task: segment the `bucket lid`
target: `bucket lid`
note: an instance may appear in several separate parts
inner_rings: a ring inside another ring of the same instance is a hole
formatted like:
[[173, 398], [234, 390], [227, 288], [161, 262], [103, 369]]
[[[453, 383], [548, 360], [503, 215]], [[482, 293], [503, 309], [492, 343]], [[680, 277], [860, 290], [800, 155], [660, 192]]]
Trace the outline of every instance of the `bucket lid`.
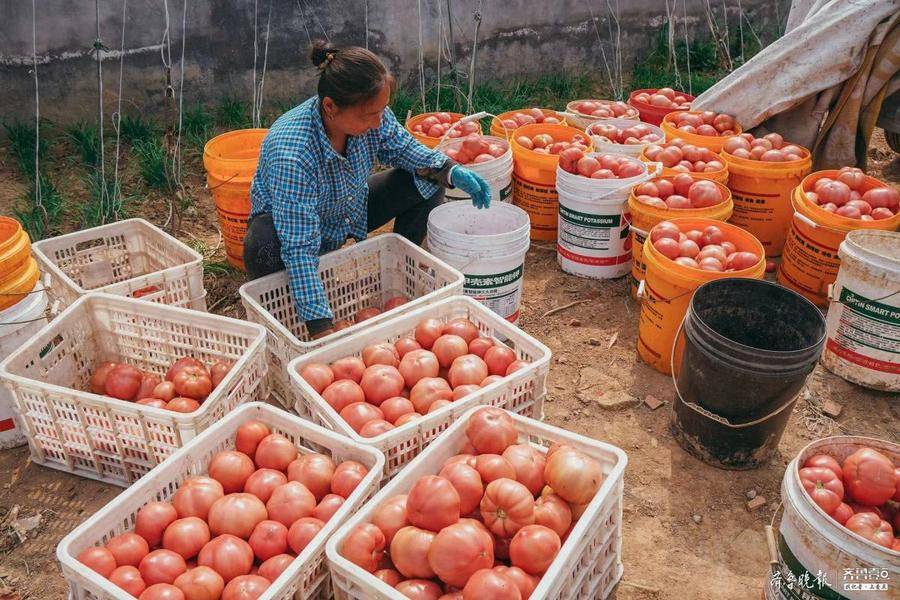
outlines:
[[839, 247], [840, 255], [842, 259], [850, 256], [884, 269], [890, 270], [896, 273], [900, 272], [900, 232], [877, 230], [867, 230], [862, 229], [849, 232]]

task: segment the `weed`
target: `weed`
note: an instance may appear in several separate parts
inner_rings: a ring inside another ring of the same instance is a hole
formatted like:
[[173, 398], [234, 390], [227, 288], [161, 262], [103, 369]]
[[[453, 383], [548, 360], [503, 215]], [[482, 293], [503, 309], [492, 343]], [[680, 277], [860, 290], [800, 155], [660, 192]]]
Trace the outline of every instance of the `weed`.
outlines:
[[227, 129], [239, 129], [251, 127], [251, 121], [249, 109], [249, 105], [239, 100], [230, 98], [224, 98], [215, 109], [217, 125]]
[[98, 170], [88, 175], [88, 187], [90, 195], [88, 201], [82, 206], [82, 225], [86, 228], [94, 227], [124, 218], [125, 201], [121, 194], [121, 189], [117, 195], [115, 188], [115, 182], [113, 177], [108, 176], [104, 182]]
[[34, 242], [57, 232], [59, 217], [64, 204], [63, 199], [56, 188], [43, 174], [38, 179], [40, 187], [40, 206], [38, 202], [38, 195], [34, 180], [31, 180], [25, 201], [28, 208], [15, 211], [15, 216], [22, 224]]
[[[21, 171], [30, 179], [34, 179], [35, 163], [35, 147], [36, 131], [33, 124], [16, 121], [12, 123], [4, 123], [4, 128], [11, 147], [12, 153], [15, 157]], [[40, 138], [39, 159], [43, 159], [46, 155], [47, 149], [47, 142], [45, 138]]]
[[138, 159], [140, 175], [149, 187], [171, 192], [174, 188], [174, 180], [168, 155], [159, 138], [158, 139], [140, 140], [134, 144], [133, 150]]
[[133, 144], [140, 141], [147, 141], [158, 136], [159, 132], [154, 124], [139, 115], [134, 117], [126, 114], [121, 119], [119, 126], [121, 139], [129, 143]]
[[227, 262], [223, 261], [204, 261], [203, 266], [204, 276], [223, 277], [231, 277], [240, 273], [231, 265]]
[[182, 117], [182, 137], [188, 147], [195, 149], [202, 150], [207, 141], [211, 138], [213, 133], [215, 124], [213, 115], [208, 112], [202, 105], [198, 104], [185, 111]]
[[100, 142], [97, 127], [84, 121], [79, 121], [74, 124], [66, 128], [66, 135], [76, 151], [80, 156], [83, 163], [87, 165], [92, 166], [99, 164], [100, 154]]

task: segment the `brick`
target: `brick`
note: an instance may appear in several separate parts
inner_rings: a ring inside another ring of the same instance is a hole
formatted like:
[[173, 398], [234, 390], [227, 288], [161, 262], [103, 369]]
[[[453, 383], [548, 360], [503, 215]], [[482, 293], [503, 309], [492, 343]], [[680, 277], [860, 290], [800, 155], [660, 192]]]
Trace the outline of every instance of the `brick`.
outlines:
[[655, 411], [660, 407], [666, 403], [660, 400], [655, 397], [651, 395], [647, 395], [644, 399], [644, 404], [650, 409]]
[[841, 404], [834, 402], [830, 400], [827, 400], [822, 402], [822, 409], [823, 413], [833, 419], [838, 417], [841, 413], [843, 408]]
[[767, 502], [765, 498], [762, 496], [757, 495], [756, 497], [749, 501], [746, 505], [748, 512], [752, 512], [757, 510], [766, 505]]

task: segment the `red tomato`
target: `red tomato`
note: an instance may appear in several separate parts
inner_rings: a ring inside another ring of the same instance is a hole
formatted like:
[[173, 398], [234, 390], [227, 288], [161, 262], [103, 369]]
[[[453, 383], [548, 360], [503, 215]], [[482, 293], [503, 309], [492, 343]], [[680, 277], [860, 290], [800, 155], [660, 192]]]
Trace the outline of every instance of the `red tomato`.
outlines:
[[135, 400], [139, 390], [143, 379], [143, 373], [138, 369], [130, 365], [122, 364], [117, 364], [109, 370], [106, 376], [105, 387], [105, 393], [115, 398], [125, 400]]
[[287, 543], [296, 554], [300, 554], [306, 547], [317, 535], [325, 525], [323, 521], [314, 517], [303, 517], [294, 522], [291, 526], [287, 534]]
[[383, 534], [387, 543], [390, 544], [396, 532], [410, 524], [407, 515], [407, 511], [406, 504], [408, 496], [404, 494], [391, 497], [382, 503], [373, 514], [371, 521]]
[[483, 358], [488, 349], [492, 347], [495, 343], [490, 338], [480, 337], [473, 340], [469, 343], [468, 350], [469, 353]]
[[330, 493], [331, 481], [336, 467], [331, 457], [318, 453], [309, 453], [299, 457], [287, 466], [288, 480], [301, 482], [315, 497], [318, 502]]
[[[895, 467], [894, 471], [896, 484], [894, 497], [893, 495], [892, 499], [896, 502], [900, 502], [900, 467]], [[897, 512], [900, 514], [900, 511]]]
[[225, 534], [213, 539], [201, 549], [197, 561], [198, 565], [209, 567], [219, 574], [225, 582], [241, 575], [249, 574], [253, 566], [254, 557], [253, 550], [247, 542], [233, 535]]
[[176, 520], [178, 516], [176, 509], [169, 502], [163, 502], [153, 501], [144, 505], [138, 512], [136, 518], [134, 531], [139, 535], [145, 539], [151, 548], [160, 544], [162, 538], [163, 532], [168, 525]]
[[521, 360], [517, 360], [510, 364], [504, 376], [509, 376], [515, 372], [529, 365], [529, 361]]
[[515, 480], [516, 476], [516, 471], [512, 464], [500, 455], [494, 454], [479, 454], [476, 458], [476, 463], [475, 467], [485, 484], [489, 483], [502, 478], [506, 478]]
[[[208, 516], [208, 522], [210, 530], [213, 535], [231, 534], [243, 539], [247, 539], [257, 524], [267, 518], [267, 509], [260, 499], [249, 493], [231, 493], [216, 501], [210, 508]], [[274, 496], [279, 488], [275, 488]]]
[[440, 320], [434, 318], [430, 318], [424, 320], [418, 324], [415, 330], [415, 339], [425, 350], [430, 350], [437, 339], [442, 335], [444, 327]]
[[402, 575], [394, 569], [388, 568], [384, 569], [380, 569], [374, 572], [373, 575], [384, 582], [391, 587], [396, 587], [403, 579]]
[[215, 455], [209, 463], [208, 470], [209, 476], [221, 484], [225, 493], [228, 494], [242, 491], [248, 478], [256, 470], [253, 461], [248, 455], [238, 451], [222, 451]]
[[556, 494], [551, 494], [542, 496], [535, 501], [535, 524], [544, 526], [549, 528], [556, 532], [561, 539], [565, 535], [572, 523], [572, 511], [568, 504]]
[[602, 468], [596, 460], [576, 450], [570, 450], [555, 453], [547, 459], [544, 475], [546, 483], [565, 501], [575, 504], [584, 504], [590, 502], [599, 488], [603, 480]]
[[258, 575], [266, 578], [272, 583], [288, 568], [295, 558], [288, 554], [281, 554], [268, 559], [263, 562], [258, 569]]
[[254, 460], [258, 468], [268, 468], [280, 471], [285, 471], [288, 467], [297, 457], [298, 452], [293, 443], [286, 437], [277, 433], [272, 433], [261, 440], [258, 445], [255, 453]]
[[420, 528], [436, 532], [458, 521], [460, 517], [460, 496], [449, 480], [438, 476], [429, 475], [421, 478], [415, 483], [409, 491], [406, 504], [407, 508], [407, 517], [410, 523]]
[[356, 526], [344, 539], [340, 550], [341, 554], [351, 562], [371, 573], [376, 571], [384, 554], [385, 538], [380, 529], [371, 523], [364, 523]]
[[353, 430], [359, 433], [365, 424], [371, 421], [378, 419], [383, 419], [384, 415], [378, 407], [366, 402], [355, 402], [344, 407], [339, 414], [350, 426]]
[[162, 545], [165, 549], [170, 550], [182, 556], [185, 560], [190, 559], [197, 555], [204, 545], [210, 541], [211, 537], [208, 525], [203, 519], [196, 517], [189, 517], [176, 520], [167, 527], [163, 535]]
[[468, 343], [460, 336], [453, 334], [444, 334], [435, 341], [431, 350], [437, 358], [440, 367], [449, 368], [454, 361], [461, 356], [468, 354]]
[[518, 587], [512, 579], [506, 575], [488, 568], [475, 572], [466, 584], [463, 590], [463, 600], [484, 600], [488, 598], [492, 600], [521, 600], [522, 597]]
[[867, 540], [887, 548], [892, 548], [894, 541], [891, 524], [883, 520], [873, 513], [866, 512], [856, 514], [849, 518], [845, 525], [846, 528]]
[[142, 592], [147, 588], [142, 578], [139, 570], [133, 566], [127, 565], [118, 567], [110, 574], [109, 579], [112, 583], [125, 591], [135, 597], [139, 597]]
[[512, 565], [516, 566], [533, 575], [542, 575], [554, 560], [561, 547], [560, 536], [550, 528], [540, 525], [528, 525], [519, 530], [511, 540], [509, 550]]
[[151, 586], [155, 584], [162, 583], [172, 584], [178, 576], [185, 572], [187, 568], [184, 558], [175, 552], [165, 549], [159, 549], [151, 552], [144, 557], [139, 564], [139, 570], [146, 585]]
[[[493, 541], [491, 535], [485, 530], [468, 522], [460, 521], [441, 530], [434, 538], [428, 551], [427, 558], [430, 570], [446, 584], [459, 588], [463, 587], [472, 575], [478, 570], [491, 568], [494, 564]], [[394, 556], [392, 543], [392, 557]]]
[[359, 383], [366, 366], [363, 360], [357, 357], [344, 357], [332, 363], [331, 368], [335, 381], [346, 379]]
[[466, 436], [470, 442], [479, 454], [501, 454], [509, 446], [516, 443], [518, 437], [513, 419], [502, 409], [490, 407], [479, 410], [471, 416], [466, 428]]
[[393, 564], [400, 573], [409, 578], [432, 578], [435, 574], [429, 564], [428, 558], [429, 550], [435, 538], [435, 533], [430, 531], [413, 526], [406, 526], [396, 532], [390, 544], [390, 554]]
[[355, 461], [349, 460], [343, 462], [337, 466], [331, 484], [331, 492], [338, 495], [346, 499], [350, 496], [368, 472], [365, 466]]
[[483, 498], [480, 504], [480, 508], [484, 523], [492, 533], [501, 537], [510, 537], [523, 527], [534, 523], [535, 517], [535, 507], [534, 498], [525, 486], [513, 479], [501, 478], [488, 484]]
[[452, 334], [463, 338], [467, 344], [470, 343], [479, 336], [478, 327], [468, 319], [464, 318], [458, 318], [450, 321], [442, 328], [442, 334]]
[[319, 503], [316, 507], [313, 514], [314, 517], [322, 521], [327, 523], [331, 518], [341, 507], [345, 501], [344, 498], [336, 494], [327, 494]]
[[90, 391], [96, 394], [102, 395], [107, 393], [105, 387], [108, 374], [118, 363], [105, 361], [107, 362], [101, 362], [94, 370], [90, 379]]
[[489, 374], [492, 375], [504, 376], [510, 366], [516, 359], [516, 355], [514, 351], [507, 347], [502, 345], [495, 345], [487, 350], [484, 355], [484, 361], [487, 365]]
[[415, 412], [415, 407], [409, 399], [398, 396], [384, 401], [379, 407], [384, 415], [385, 420], [393, 424], [403, 415]]
[[860, 198], [871, 205], [873, 209], [875, 208], [886, 208], [895, 214], [900, 204], [900, 192], [892, 188], [886, 187], [878, 187], [866, 191]]
[[178, 514], [179, 518], [198, 517], [205, 520], [213, 503], [224, 496], [224, 488], [218, 481], [209, 477], [200, 476], [185, 480], [180, 486], [172, 498], [172, 503]]
[[494, 571], [506, 576], [515, 583], [519, 590], [523, 600], [527, 600], [539, 583], [539, 578], [529, 574], [518, 567], [508, 567], [501, 565], [493, 567]]
[[183, 413], [191, 413], [198, 409], [200, 405], [197, 401], [191, 398], [181, 397], [177, 397], [167, 403], [165, 407], [168, 410]]
[[149, 546], [146, 540], [142, 537], [132, 532], [127, 532], [110, 539], [105, 546], [110, 552], [115, 560], [115, 564], [119, 566], [131, 566], [135, 567], [139, 564], [141, 559], [149, 553]]
[[854, 514], [853, 509], [847, 504], [842, 501], [836, 510], [829, 515], [841, 525], [845, 525], [847, 520]]
[[152, 398], [160, 399], [166, 402], [173, 400], [176, 396], [176, 394], [173, 383], [169, 381], [163, 381], [154, 388], [151, 394]]
[[366, 369], [360, 382], [367, 402], [377, 406], [389, 398], [401, 395], [404, 387], [404, 377], [396, 367], [380, 364], [374, 364]]
[[347, 379], [337, 380], [322, 392], [322, 396], [335, 411], [339, 413], [346, 407], [352, 404], [365, 401], [365, 393], [358, 383]]
[[[478, 391], [482, 387], [479, 385], [472, 385], [468, 384], [459, 386], [453, 390], [453, 401], [459, 400], [469, 395]], [[432, 403], [432, 408], [434, 405]], [[429, 412], [432, 410], [430, 408]]]
[[299, 374], [317, 393], [321, 394], [330, 384], [334, 382], [335, 378], [334, 374], [329, 366], [319, 363], [310, 363], [301, 368]]
[[225, 583], [221, 575], [209, 567], [203, 566], [199, 566], [189, 570], [178, 577], [175, 581], [174, 585], [184, 593], [186, 600], [218, 600], [221, 596]]
[[544, 485], [543, 475], [546, 462], [545, 456], [527, 444], [515, 444], [506, 448], [502, 455], [513, 467], [516, 473], [515, 479], [527, 487], [533, 495], [538, 494]]
[[150, 397], [154, 397], [153, 392], [157, 386], [161, 384], [160, 378], [154, 374], [144, 373], [142, 376], [141, 382], [138, 390], [133, 397], [135, 399], [141, 399]]
[[407, 387], [411, 388], [423, 378], [428, 378], [437, 377], [440, 370], [440, 365], [437, 357], [433, 352], [426, 350], [419, 349], [413, 350], [404, 355], [400, 362], [398, 369], [402, 376]]
[[403, 305], [409, 302], [408, 298], [404, 296], [396, 296], [387, 300], [384, 305], [384, 311], [386, 312], [393, 309]]
[[850, 497], [858, 502], [875, 506], [881, 505], [893, 497], [896, 492], [897, 482], [892, 461], [882, 454], [871, 448], [861, 448], [845, 459], [843, 466], [843, 476], [845, 488]]
[[362, 350], [362, 359], [367, 368], [377, 364], [394, 367], [398, 366], [400, 359], [398, 351], [393, 344], [387, 343], [380, 343], [367, 346]]
[[443, 467], [438, 475], [448, 480], [456, 490], [460, 499], [460, 514], [470, 514], [478, 507], [484, 492], [484, 488], [481, 477], [476, 469], [462, 462], [457, 462]]
[[113, 554], [109, 549], [102, 547], [89, 547], [83, 551], [78, 555], [77, 560], [83, 564], [108, 579], [117, 566], [115, 558]]
[[297, 520], [303, 517], [308, 517], [312, 515], [317, 503], [315, 497], [303, 484], [296, 481], [290, 481], [275, 489], [265, 506], [269, 519], [277, 521], [289, 527]]
[[421, 414], [427, 413], [432, 404], [438, 400], [451, 400], [453, 396], [452, 390], [446, 380], [440, 377], [425, 377], [417, 382], [414, 387], [410, 390], [410, 400], [413, 404], [415, 410]]
[[267, 502], [275, 488], [287, 482], [288, 478], [282, 472], [271, 469], [258, 469], [246, 481], [243, 491], [253, 495], [260, 499], [263, 503]]
[[252, 459], [255, 455], [259, 442], [271, 433], [268, 427], [262, 422], [255, 420], [251, 420], [244, 423], [238, 428], [235, 438], [235, 446], [236, 450], [245, 454]]
[[376, 419], [367, 422], [361, 427], [358, 433], [363, 437], [375, 437], [393, 429], [395, 426], [388, 421], [383, 419]]
[[202, 362], [192, 357], [183, 357], [178, 359], [177, 359], [167, 371], [165, 377], [166, 381], [173, 381], [176, 374], [186, 367], [190, 366], [205, 369], [205, 367]]
[[152, 585], [144, 590], [139, 597], [139, 600], [185, 600], [185, 595], [180, 589], [173, 585], [164, 583]]
[[172, 379], [177, 395], [198, 400], [206, 398], [212, 390], [213, 386], [209, 373], [202, 367], [187, 365], [180, 370]]
[[488, 375], [488, 368], [484, 360], [475, 355], [470, 354], [466, 354], [455, 359], [452, 364], [448, 372], [449, 385], [453, 388], [467, 384], [472, 384], [479, 385]]
[[812, 501], [828, 514], [833, 512], [841, 505], [844, 495], [843, 485], [835, 472], [830, 469], [822, 467], [806, 467], [799, 470], [800, 481]]
[[256, 600], [262, 596], [271, 584], [269, 580], [258, 575], [246, 575], [237, 577], [229, 582], [225, 587], [222, 596], [222, 600]]
[[421, 345], [413, 338], [408, 337], [404, 337], [395, 342], [395, 347], [401, 360], [405, 355], [414, 350], [421, 349]]
[[283, 524], [279, 522], [271, 520], [264, 520], [257, 524], [247, 541], [253, 550], [255, 555], [261, 562], [278, 555], [286, 553], [288, 548], [288, 528]]
[[475, 468], [477, 464], [477, 460], [475, 455], [468, 453], [461, 453], [447, 459], [442, 466], [444, 467], [461, 462], [473, 468]]
[[397, 584], [395, 589], [405, 597], [411, 600], [438, 600], [442, 594], [441, 587], [432, 581], [421, 579], [408, 579]]
[[220, 360], [212, 364], [209, 371], [211, 380], [214, 388], [217, 387], [229, 372], [233, 366], [233, 362]]

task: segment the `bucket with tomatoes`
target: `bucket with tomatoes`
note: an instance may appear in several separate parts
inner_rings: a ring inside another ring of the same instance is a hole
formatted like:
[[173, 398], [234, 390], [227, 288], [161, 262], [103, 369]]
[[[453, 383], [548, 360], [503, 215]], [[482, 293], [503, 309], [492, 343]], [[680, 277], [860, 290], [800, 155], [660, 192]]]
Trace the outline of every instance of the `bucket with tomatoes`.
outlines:
[[678, 111], [668, 113], [662, 120], [661, 127], [666, 135], [666, 139], [671, 140], [678, 138], [684, 139], [686, 143], [709, 149], [716, 153], [721, 152], [725, 143], [730, 139], [742, 133], [742, 128], [731, 115], [709, 111]]
[[478, 407], [463, 414], [440, 438], [412, 461], [330, 539], [326, 549], [338, 597], [356, 600], [401, 600], [407, 597], [437, 598], [461, 590], [464, 598], [550, 599], [607, 598], [623, 574], [621, 559], [623, 480], [627, 457], [620, 448], [493, 407]]
[[642, 121], [655, 125], [659, 125], [664, 117], [670, 112], [678, 110], [689, 110], [691, 102], [695, 99], [692, 95], [666, 87], [656, 89], [640, 89], [634, 90], [629, 94], [628, 104], [638, 109]]

